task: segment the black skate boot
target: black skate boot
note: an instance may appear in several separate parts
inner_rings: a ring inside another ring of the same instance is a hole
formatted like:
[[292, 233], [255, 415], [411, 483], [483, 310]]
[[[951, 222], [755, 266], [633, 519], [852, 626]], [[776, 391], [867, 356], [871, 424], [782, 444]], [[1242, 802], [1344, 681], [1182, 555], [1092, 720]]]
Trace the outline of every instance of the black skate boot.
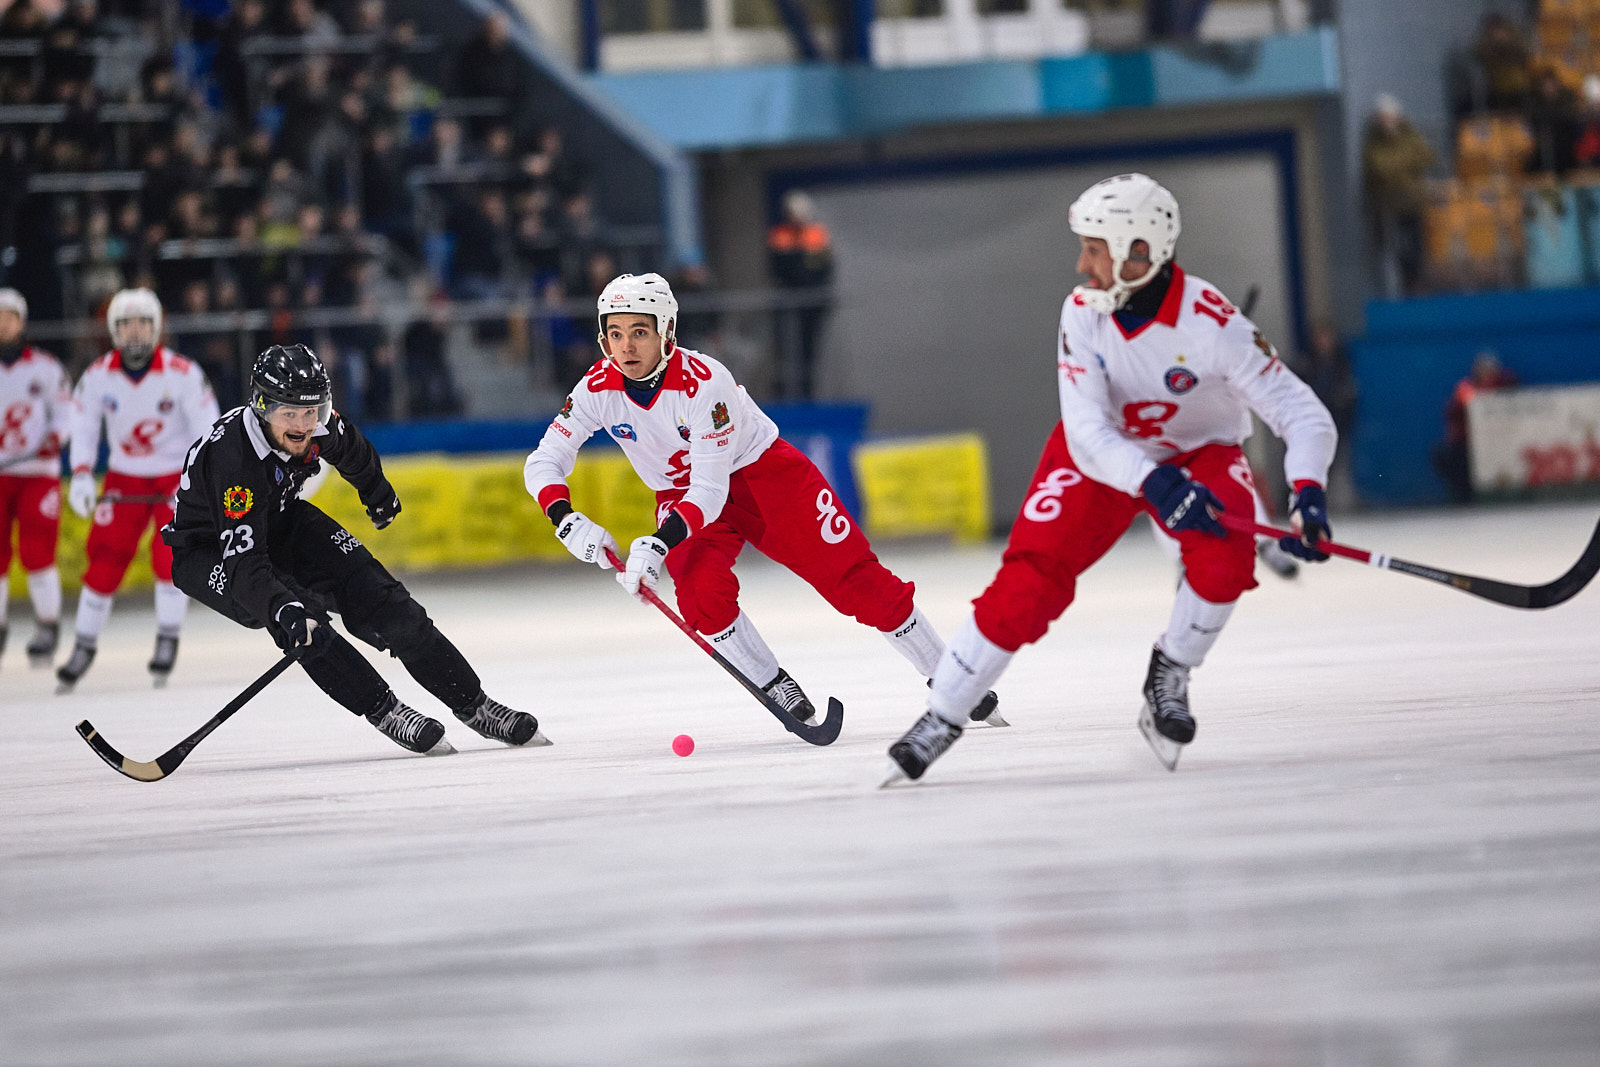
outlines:
[[1294, 557], [1282, 549], [1278, 542], [1270, 540], [1259, 540], [1256, 547], [1256, 554], [1263, 564], [1279, 577], [1285, 580], [1293, 580], [1299, 575], [1299, 564]]
[[[998, 695], [991, 690], [986, 692], [984, 696], [969, 714], [969, 719], [973, 722], [982, 723], [990, 727], [1009, 727], [1010, 723], [998, 714]], [[933, 679], [929, 678], [926, 685], [931, 689], [933, 684]]]
[[36, 622], [35, 633], [25, 649], [31, 666], [38, 668], [48, 667], [53, 660], [59, 642], [59, 622]]
[[1196, 724], [1190, 712], [1187, 695], [1189, 668], [1170, 659], [1159, 647], [1154, 647], [1143, 688], [1144, 702], [1138, 723], [1140, 730], [1160, 761], [1170, 771], [1174, 771], [1183, 746], [1191, 742], [1196, 732]]
[[444, 737], [444, 725], [406, 705], [390, 691], [376, 709], [365, 717], [386, 736], [401, 746], [413, 752], [435, 755], [449, 754], [456, 751]]
[[768, 696], [778, 704], [781, 709], [802, 723], [809, 725], [816, 725], [816, 709], [798, 685], [786, 671], [780, 668], [779, 675], [764, 689]]
[[903, 737], [889, 747], [888, 753], [893, 765], [889, 774], [881, 784], [880, 789], [902, 779], [919, 780], [932, 763], [962, 736], [963, 728], [947, 722], [930, 709], [922, 715]]
[[152, 659], [147, 665], [156, 688], [164, 688], [175, 663], [179, 639], [177, 635], [158, 634]]
[[469, 708], [454, 710], [455, 717], [482, 736], [514, 746], [532, 745], [541, 746], [552, 744], [540, 731], [538, 722], [532, 715], [511, 709], [484, 694]]
[[58, 695], [70, 693], [78, 682], [87, 671], [95, 658], [97, 648], [95, 644], [86, 643], [81, 636], [77, 640], [67, 662], [57, 670], [58, 685], [56, 691]]

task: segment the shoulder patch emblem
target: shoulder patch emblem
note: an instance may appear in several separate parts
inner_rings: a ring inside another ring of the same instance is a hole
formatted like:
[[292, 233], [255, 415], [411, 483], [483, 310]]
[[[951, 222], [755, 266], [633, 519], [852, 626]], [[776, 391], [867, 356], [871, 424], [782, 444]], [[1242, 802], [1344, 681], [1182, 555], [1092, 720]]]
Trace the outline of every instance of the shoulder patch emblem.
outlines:
[[712, 409], [712, 415], [713, 429], [721, 429], [729, 424], [730, 418], [725, 402], [717, 402]]
[[610, 433], [616, 438], [637, 441], [637, 434], [631, 424], [625, 423], [620, 423], [610, 428]]
[[1069, 346], [1067, 333], [1064, 329], [1061, 333], [1061, 353], [1063, 357], [1070, 357], [1071, 351]]
[[1165, 373], [1165, 383], [1170, 392], [1180, 395], [1188, 392], [1198, 384], [1198, 378], [1185, 367], [1174, 366]]
[[568, 395], [558, 413], [558, 417], [569, 418], [572, 416], [574, 402], [572, 396]]
[[251, 509], [253, 505], [253, 493], [250, 489], [239, 486], [234, 486], [226, 490], [223, 495], [223, 511], [225, 516], [230, 519], [238, 519], [244, 517]]
[[690, 429], [686, 426], [679, 423], [677, 430], [682, 440], [686, 442], [690, 440]]

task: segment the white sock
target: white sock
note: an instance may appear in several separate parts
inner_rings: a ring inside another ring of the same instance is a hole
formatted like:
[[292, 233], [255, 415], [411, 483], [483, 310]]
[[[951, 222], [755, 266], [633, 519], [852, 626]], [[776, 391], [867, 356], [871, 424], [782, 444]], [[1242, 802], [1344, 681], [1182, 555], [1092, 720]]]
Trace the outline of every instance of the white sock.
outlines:
[[891, 631], [883, 631], [885, 637], [896, 650], [909, 661], [922, 677], [931, 679], [945, 650], [945, 645], [932, 625], [918, 609], [914, 607], [910, 616]]
[[9, 603], [9, 577], [7, 573], [0, 571], [0, 627], [7, 626]]
[[775, 680], [780, 669], [776, 658], [746, 614], [742, 610], [733, 624], [723, 631], [707, 637], [713, 647], [754, 683], [764, 688]]
[[114, 597], [100, 594], [85, 586], [80, 592], [76, 621], [76, 634], [81, 643], [94, 647], [97, 643], [97, 639], [111, 613]]
[[973, 616], [969, 616], [940, 658], [934, 673], [928, 701], [928, 707], [950, 724], [965, 726], [971, 711], [993, 686], [1005, 669], [1014, 654], [1001, 649], [980, 632]]
[[1230, 617], [1236, 602], [1217, 604], [1201, 599], [1185, 581], [1180, 584], [1166, 631], [1158, 640], [1158, 646], [1173, 660], [1185, 666], [1196, 667], [1201, 664]]
[[154, 598], [158, 634], [165, 636], [177, 636], [181, 630], [185, 617], [189, 601], [188, 597], [171, 583], [157, 581], [155, 585]]
[[62, 589], [57, 568], [53, 566], [36, 571], [27, 574], [27, 583], [37, 622], [50, 623], [59, 621], [62, 604]]

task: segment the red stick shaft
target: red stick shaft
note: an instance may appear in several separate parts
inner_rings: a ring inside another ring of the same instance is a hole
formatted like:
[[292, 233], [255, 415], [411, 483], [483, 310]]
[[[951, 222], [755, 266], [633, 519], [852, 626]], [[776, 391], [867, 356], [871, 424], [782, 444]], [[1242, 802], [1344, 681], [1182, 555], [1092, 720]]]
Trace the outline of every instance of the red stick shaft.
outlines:
[[[1216, 516], [1223, 525], [1237, 532], [1276, 539], [1297, 536], [1290, 531], [1259, 524], [1250, 519], [1243, 518], [1223, 512]], [[1322, 551], [1365, 563], [1371, 563], [1372, 552], [1324, 540], [1317, 545]]]

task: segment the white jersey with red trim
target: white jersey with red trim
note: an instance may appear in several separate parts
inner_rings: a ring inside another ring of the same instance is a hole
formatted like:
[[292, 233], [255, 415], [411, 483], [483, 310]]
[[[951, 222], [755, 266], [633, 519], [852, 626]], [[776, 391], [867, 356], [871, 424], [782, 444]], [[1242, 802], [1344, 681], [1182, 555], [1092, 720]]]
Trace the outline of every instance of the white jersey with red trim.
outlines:
[[0, 362], [0, 476], [60, 476], [60, 450], [70, 435], [72, 409], [70, 380], [59, 360], [50, 352], [31, 346], [25, 346], [16, 362], [8, 366]]
[[779, 437], [776, 425], [748, 396], [724, 365], [707, 355], [679, 348], [670, 357], [661, 385], [649, 404], [642, 406], [624, 390], [624, 376], [608, 358], [597, 362], [573, 391], [525, 465], [525, 486], [545, 511], [555, 500], [568, 498], [566, 479], [573, 469], [580, 446], [595, 432], [605, 430], [616, 440], [645, 484], [654, 490], [688, 489], [676, 507], [692, 533], [718, 518], [726, 501], [730, 474], [754, 462]]
[[117, 350], [106, 353], [86, 369], [74, 390], [70, 458], [73, 472], [91, 470], [96, 460], [103, 423], [109, 445], [108, 470], [137, 477], [157, 477], [182, 471], [189, 446], [210, 429], [221, 413], [211, 387], [198, 365], [163, 346], [155, 351], [147, 371], [136, 380], [125, 370]]
[[1130, 333], [1111, 315], [1091, 311], [1075, 296], [1064, 301], [1057, 358], [1060, 401], [1066, 440], [1075, 462], [1087, 477], [1137, 496], [1147, 475], [1161, 462], [1211, 443], [1240, 444], [1250, 435], [1252, 410], [1286, 443], [1285, 474], [1291, 486], [1308, 481], [1325, 485], [1337, 438], [1332, 417], [1310, 388], [1286, 368], [1260, 330], [1207, 281], [1186, 274], [1174, 264], [1171, 283], [1157, 317]]

